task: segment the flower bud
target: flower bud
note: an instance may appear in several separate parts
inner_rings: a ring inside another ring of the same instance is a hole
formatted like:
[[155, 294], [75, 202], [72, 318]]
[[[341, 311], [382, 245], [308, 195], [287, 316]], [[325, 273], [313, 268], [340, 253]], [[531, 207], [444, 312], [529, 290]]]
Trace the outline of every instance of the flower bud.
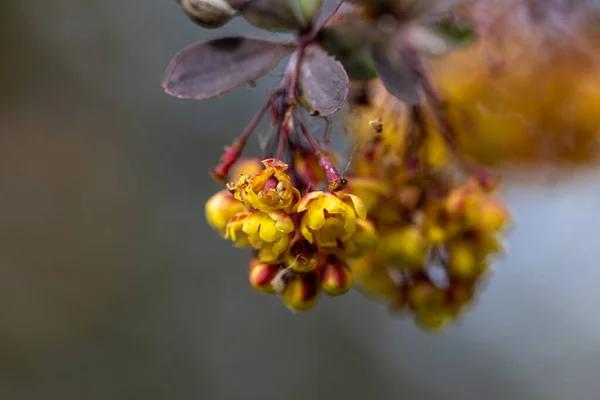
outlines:
[[508, 212], [503, 204], [499, 201], [495, 199], [486, 199], [481, 205], [479, 211], [479, 218], [482, 228], [494, 231], [499, 231], [505, 227], [509, 219]]
[[234, 9], [230, 7], [226, 0], [178, 0], [183, 10], [190, 19], [205, 28], [217, 28], [224, 25], [234, 17], [236, 13]]
[[244, 211], [244, 205], [235, 199], [228, 190], [222, 190], [213, 195], [207, 202], [205, 206], [205, 213], [208, 223], [222, 235], [225, 235], [225, 229], [228, 223], [229, 219], [235, 215]]
[[445, 303], [446, 295], [444, 291], [436, 287], [430, 282], [426, 280], [417, 280], [408, 290], [408, 296], [407, 300], [409, 305], [412, 310], [418, 313], [426, 312], [430, 310], [434, 310], [439, 308]]
[[429, 249], [429, 245], [421, 230], [421, 228], [415, 225], [409, 225], [402, 228], [391, 231], [382, 236], [381, 245], [381, 251], [395, 266], [408, 268], [414, 272], [422, 268], [424, 264]]
[[329, 259], [324, 267], [321, 283], [323, 289], [329, 296], [338, 296], [347, 293], [351, 288], [353, 284], [353, 280], [352, 273], [347, 265], [334, 257]]
[[418, 326], [425, 330], [432, 331], [440, 331], [447, 327], [451, 323], [453, 322], [456, 317], [455, 313], [445, 307], [425, 312], [421, 312], [417, 313], [415, 317], [415, 321]]
[[316, 303], [319, 290], [319, 286], [316, 274], [312, 273], [308, 274], [297, 274], [287, 283], [281, 294], [282, 301], [291, 311], [307, 311], [313, 308]]
[[469, 199], [473, 194], [473, 187], [469, 186], [463, 186], [456, 188], [449, 193], [445, 200], [444, 209], [451, 218], [455, 218], [462, 215], [465, 211], [466, 204]]
[[448, 261], [447, 265], [450, 276], [462, 279], [467, 279], [475, 277], [480, 269], [479, 267], [480, 261], [475, 248], [471, 243], [465, 240], [461, 240], [459, 241], [454, 241], [448, 245]]
[[250, 261], [249, 268], [249, 281], [251, 285], [255, 290], [266, 293], [274, 293], [275, 291], [272, 282], [279, 272], [282, 267], [280, 265], [261, 262], [256, 258], [254, 258]]

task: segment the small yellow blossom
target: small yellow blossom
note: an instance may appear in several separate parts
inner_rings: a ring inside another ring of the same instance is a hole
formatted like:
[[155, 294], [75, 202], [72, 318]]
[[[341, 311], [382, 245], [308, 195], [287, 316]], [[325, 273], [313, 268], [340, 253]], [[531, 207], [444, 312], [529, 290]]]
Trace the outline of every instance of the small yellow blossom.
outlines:
[[238, 245], [249, 245], [259, 251], [258, 257], [260, 261], [269, 263], [277, 261], [288, 249], [290, 243], [290, 239], [294, 230], [294, 223], [290, 216], [281, 211], [274, 211], [267, 213], [257, 210], [250, 213], [244, 213], [233, 218], [227, 228], [226, 237], [232, 240]]
[[465, 240], [457, 240], [449, 243], [447, 247], [448, 256], [447, 265], [450, 276], [459, 279], [473, 279], [484, 270], [485, 266], [484, 262], [485, 254], [480, 254], [471, 241]]
[[293, 185], [290, 177], [284, 172], [288, 166], [279, 160], [271, 159], [262, 161], [266, 169], [250, 177], [242, 174], [236, 183], [230, 185], [230, 189], [234, 192], [234, 196], [241, 201], [243, 201], [248, 208], [252, 208], [266, 213], [277, 210], [281, 210], [287, 213], [293, 213], [300, 198], [300, 193]]
[[342, 194], [338, 196], [329, 192], [314, 191], [305, 195], [298, 205], [298, 212], [305, 212], [301, 220], [300, 225], [302, 235], [311, 243], [315, 243], [321, 248], [337, 248], [339, 244], [348, 241], [353, 235], [357, 228], [356, 218], [365, 219], [366, 215], [364, 204], [361, 199], [356, 196], [348, 194]]
[[209, 224], [223, 236], [225, 233], [225, 229], [230, 218], [239, 213], [244, 211], [244, 205], [238, 201], [226, 190], [222, 190], [213, 195], [207, 202], [205, 206], [205, 210], [206, 218]]
[[406, 269], [413, 273], [422, 269], [425, 264], [429, 249], [429, 244], [420, 227], [413, 225], [408, 225], [389, 231], [382, 235], [382, 239], [378, 250], [379, 254], [395, 266]]

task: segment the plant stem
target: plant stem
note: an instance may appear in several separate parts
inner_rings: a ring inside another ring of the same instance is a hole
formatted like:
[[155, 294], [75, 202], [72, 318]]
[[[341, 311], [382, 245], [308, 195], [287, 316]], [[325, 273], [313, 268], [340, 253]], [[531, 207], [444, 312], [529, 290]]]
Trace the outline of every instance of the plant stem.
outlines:
[[266, 102], [262, 106], [244, 130], [240, 135], [225, 152], [221, 157], [217, 166], [211, 170], [211, 176], [219, 182], [226, 182], [228, 173], [230, 169], [240, 157], [245, 146], [249, 138], [256, 128], [275, 99], [282, 93], [280, 89], [277, 89], [270, 94]]

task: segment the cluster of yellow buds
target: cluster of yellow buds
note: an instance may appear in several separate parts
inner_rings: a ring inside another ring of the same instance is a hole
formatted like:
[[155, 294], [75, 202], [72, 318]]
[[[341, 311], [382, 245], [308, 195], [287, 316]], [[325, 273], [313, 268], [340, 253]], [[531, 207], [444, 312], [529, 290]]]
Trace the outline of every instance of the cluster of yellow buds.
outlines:
[[376, 245], [377, 237], [373, 224], [366, 219], [365, 205], [359, 197], [346, 192], [312, 191], [308, 187], [303, 195], [286, 172], [288, 165], [278, 159], [262, 160], [262, 168], [257, 160], [242, 160], [232, 174], [236, 177], [227, 184], [227, 188], [213, 195], [206, 204], [206, 216], [209, 223], [225, 238], [234, 242], [237, 247], [251, 247], [254, 253], [249, 264], [249, 280], [253, 288], [261, 292], [279, 294], [286, 306], [295, 311], [309, 310], [315, 305], [320, 289], [332, 296], [344, 294], [352, 287], [353, 277], [347, 263], [350, 259], [364, 255]]
[[[503, 251], [499, 233], [508, 226], [509, 216], [506, 207], [493, 195], [497, 182], [490, 175], [483, 176], [458, 170], [451, 160], [451, 153], [436, 133], [408, 121], [408, 107], [395, 114], [391, 98], [384, 94], [387, 107], [383, 113], [379, 103], [381, 97], [371, 96], [369, 105], [356, 105], [350, 125], [355, 129], [356, 150], [352, 162], [352, 174], [349, 178], [349, 189], [365, 200], [368, 216], [375, 225], [379, 236], [378, 246], [365, 257], [349, 261], [358, 286], [371, 297], [387, 302], [391, 310], [409, 312], [421, 327], [429, 329], [442, 328], [459, 317], [471, 302], [487, 273], [493, 257]], [[422, 129], [418, 134], [410, 133], [411, 129]], [[416, 142], [419, 146], [407, 147]]]

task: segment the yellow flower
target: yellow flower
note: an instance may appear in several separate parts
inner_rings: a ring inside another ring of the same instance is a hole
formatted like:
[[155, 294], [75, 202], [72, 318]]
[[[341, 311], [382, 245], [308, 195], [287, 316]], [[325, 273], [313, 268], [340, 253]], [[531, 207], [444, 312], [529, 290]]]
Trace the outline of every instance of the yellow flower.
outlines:
[[242, 175], [235, 184], [230, 185], [230, 189], [233, 190], [235, 197], [244, 202], [246, 206], [266, 213], [277, 210], [281, 210], [287, 213], [293, 213], [300, 198], [300, 193], [298, 189], [294, 188], [290, 177], [284, 172], [287, 168], [286, 164], [279, 160], [273, 159], [266, 159], [263, 163], [266, 169], [249, 178], [247, 175]]
[[249, 245], [258, 250], [259, 250], [258, 257], [260, 261], [269, 263], [277, 261], [288, 249], [290, 243], [290, 239], [294, 230], [294, 223], [290, 216], [281, 211], [273, 211], [269, 213], [265, 213], [257, 210], [250, 213], [239, 214], [231, 220], [227, 227], [226, 237], [234, 241], [239, 246], [245, 246]]
[[222, 190], [213, 195], [207, 202], [205, 206], [205, 211], [207, 222], [223, 236], [225, 233], [225, 229], [230, 218], [244, 210], [243, 204], [238, 201], [226, 190]]
[[321, 249], [330, 248], [337, 248], [340, 244], [349, 240], [353, 235], [357, 228], [357, 217], [365, 220], [366, 214], [364, 204], [361, 199], [356, 196], [348, 194], [337, 195], [327, 192], [316, 191], [306, 194], [298, 205], [298, 212], [304, 212], [300, 225], [302, 235], [311, 243], [316, 243]]
[[422, 269], [425, 264], [429, 249], [429, 244], [420, 227], [413, 225], [406, 225], [385, 233], [382, 237], [379, 249], [379, 255], [385, 259], [395, 267], [406, 269], [413, 273]]

